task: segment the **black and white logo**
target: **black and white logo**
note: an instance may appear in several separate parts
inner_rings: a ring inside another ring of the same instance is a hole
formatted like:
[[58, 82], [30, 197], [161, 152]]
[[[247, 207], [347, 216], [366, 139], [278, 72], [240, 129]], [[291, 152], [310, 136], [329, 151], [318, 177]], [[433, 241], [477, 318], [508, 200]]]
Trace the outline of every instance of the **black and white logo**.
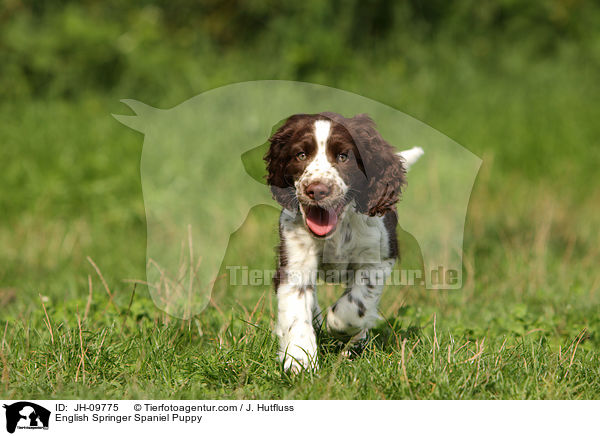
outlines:
[[2, 405], [6, 410], [6, 428], [9, 433], [14, 433], [16, 429], [26, 429], [30, 430], [41, 429], [48, 429], [51, 412], [45, 408], [34, 403], [22, 401], [23, 402], [17, 402], [10, 405]]

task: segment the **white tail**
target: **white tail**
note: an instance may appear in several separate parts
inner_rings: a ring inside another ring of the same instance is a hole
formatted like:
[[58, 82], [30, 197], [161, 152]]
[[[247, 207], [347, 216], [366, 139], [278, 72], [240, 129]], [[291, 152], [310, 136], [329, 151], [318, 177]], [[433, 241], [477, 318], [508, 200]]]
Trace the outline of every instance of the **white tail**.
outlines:
[[408, 171], [413, 164], [424, 154], [424, 150], [420, 147], [413, 147], [413, 148], [399, 152], [398, 155], [404, 161], [405, 165], [405, 170]]

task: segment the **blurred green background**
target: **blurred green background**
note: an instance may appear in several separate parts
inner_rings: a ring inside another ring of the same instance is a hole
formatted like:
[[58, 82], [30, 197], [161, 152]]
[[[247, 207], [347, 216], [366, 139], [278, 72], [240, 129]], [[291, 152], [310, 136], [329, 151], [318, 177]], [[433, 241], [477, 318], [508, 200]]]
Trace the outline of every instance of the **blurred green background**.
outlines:
[[[600, 200], [600, 3], [580, 0], [418, 1], [365, 0], [333, 1], [148, 0], [139, 2], [47, 0], [1, 0], [0, 17], [0, 317], [6, 324], [39, 316], [38, 293], [48, 301], [55, 317], [73, 323], [72, 313], [86, 305], [89, 275], [96, 295], [103, 295], [104, 289], [87, 257], [95, 261], [120, 307], [128, 306], [132, 285], [124, 279], [144, 279], [146, 230], [139, 167], [143, 136], [117, 123], [110, 113], [131, 114], [118, 100], [129, 97], [159, 108], [172, 107], [204, 91], [234, 82], [265, 79], [306, 81], [344, 89], [390, 105], [430, 125], [481, 157], [484, 162], [473, 192], [465, 229], [464, 290], [447, 293], [405, 289], [390, 294], [383, 310], [387, 316], [405, 316], [408, 323], [430, 322], [435, 311], [446, 329], [458, 335], [524, 335], [534, 330], [555, 344], [571, 340], [585, 328], [580, 347], [600, 346], [599, 314]], [[259, 209], [232, 243], [240, 250], [274, 263], [276, 211]], [[273, 296], [267, 287], [229, 296], [223, 288], [214, 299], [252, 308], [261, 295]], [[150, 305], [129, 308], [153, 319], [156, 310]], [[136, 300], [147, 294], [140, 286]]]
[[[131, 3], [112, 1], [41, 1], [3, 0], [0, 11], [0, 160], [3, 164], [0, 204], [3, 224], [0, 281], [13, 286], [25, 281], [34, 283], [85, 262], [82, 246], [90, 253], [123, 253], [121, 244], [142, 243], [144, 222], [137, 162], [143, 138], [114, 122], [109, 113], [129, 113], [118, 100], [131, 97], [156, 107], [168, 108], [202, 92], [232, 82], [263, 79], [299, 80], [333, 86], [375, 99], [413, 116], [443, 132], [484, 159], [484, 171], [493, 171], [493, 181], [481, 189], [498, 192], [512, 173], [520, 176], [519, 191], [543, 183], [556, 201], [576, 202], [597, 194], [600, 126], [600, 4], [575, 0], [519, 1], [416, 1], [396, 2], [384, 0], [319, 2], [269, 1], [146, 1]], [[59, 254], [34, 248], [59, 238], [71, 244]], [[132, 258], [113, 260], [119, 275], [127, 275]], [[98, 236], [109, 232], [130, 236], [110, 239]]]

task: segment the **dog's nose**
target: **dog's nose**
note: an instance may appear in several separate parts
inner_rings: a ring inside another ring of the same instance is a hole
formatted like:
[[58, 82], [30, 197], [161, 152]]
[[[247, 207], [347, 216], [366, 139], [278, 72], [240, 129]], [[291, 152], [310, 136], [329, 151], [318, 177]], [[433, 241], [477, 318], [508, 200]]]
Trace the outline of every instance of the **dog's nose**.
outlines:
[[326, 185], [320, 182], [309, 184], [306, 188], [306, 193], [312, 200], [318, 201], [325, 198], [329, 196], [332, 190]]

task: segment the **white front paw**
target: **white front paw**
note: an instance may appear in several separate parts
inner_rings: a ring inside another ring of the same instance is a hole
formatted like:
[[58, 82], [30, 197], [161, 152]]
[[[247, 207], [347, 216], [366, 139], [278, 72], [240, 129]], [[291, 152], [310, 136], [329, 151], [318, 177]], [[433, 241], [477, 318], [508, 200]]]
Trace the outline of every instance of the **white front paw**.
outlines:
[[294, 373], [298, 373], [303, 370], [316, 370], [318, 367], [316, 338], [313, 329], [306, 328], [303, 332], [294, 331], [295, 335], [291, 334], [286, 338], [282, 338], [280, 346], [279, 359], [283, 362], [284, 370], [289, 370]]
[[295, 374], [299, 373], [302, 371], [313, 371], [318, 369], [318, 365], [316, 351], [314, 353], [306, 352], [296, 347], [296, 351], [291, 353], [289, 347], [287, 352], [284, 351], [280, 352], [280, 358], [283, 363], [284, 369], [285, 371], [289, 371]]

